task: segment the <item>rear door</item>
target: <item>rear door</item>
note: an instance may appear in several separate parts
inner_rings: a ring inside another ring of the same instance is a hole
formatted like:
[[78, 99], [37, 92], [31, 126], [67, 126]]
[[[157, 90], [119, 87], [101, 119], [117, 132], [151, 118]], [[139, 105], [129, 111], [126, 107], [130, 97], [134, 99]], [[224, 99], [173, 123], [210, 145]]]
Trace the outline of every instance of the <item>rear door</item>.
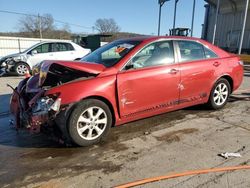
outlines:
[[64, 42], [59, 42], [57, 43], [53, 43], [52, 46], [53, 56], [58, 60], [74, 60], [76, 57], [75, 52], [76, 54], [74, 47], [73, 48], [72, 44]]
[[220, 68], [220, 60], [216, 54], [206, 47], [200, 43], [195, 41], [183, 40], [177, 40], [176, 42], [178, 49], [179, 58], [181, 75], [180, 90], [180, 105], [187, 106], [191, 104], [199, 103], [201, 101], [206, 101], [209, 96], [211, 88], [213, 84], [216, 79], [217, 72]]
[[159, 42], [156, 42], [149, 45], [140, 50], [127, 64], [125, 68], [117, 75], [117, 80], [119, 107], [120, 113], [122, 117], [140, 117], [147, 116], [163, 112], [170, 108], [174, 108], [179, 98], [179, 90], [178, 86], [180, 79], [180, 74], [178, 64], [175, 64], [174, 57], [173, 46], [172, 41], [163, 41]]

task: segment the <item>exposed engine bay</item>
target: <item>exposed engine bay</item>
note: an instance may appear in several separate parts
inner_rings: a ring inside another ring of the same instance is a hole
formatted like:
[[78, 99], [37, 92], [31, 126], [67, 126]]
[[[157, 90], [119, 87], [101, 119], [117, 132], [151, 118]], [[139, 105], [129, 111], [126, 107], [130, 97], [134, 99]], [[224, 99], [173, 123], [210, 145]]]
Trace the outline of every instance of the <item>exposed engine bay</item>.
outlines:
[[64, 84], [68, 82], [77, 80], [78, 79], [88, 79], [95, 76], [96, 75], [92, 74], [78, 70], [73, 69], [59, 64], [52, 64], [50, 67], [45, 79], [43, 78], [44, 72], [40, 72], [40, 78], [44, 80], [42, 84], [42, 87], [45, 88], [49, 88]]
[[55, 63], [51, 63], [45, 64], [41, 66], [39, 73], [25, 79], [19, 83], [18, 87], [14, 89], [11, 101], [11, 111], [15, 116], [16, 128], [28, 128], [32, 132], [40, 132], [40, 128], [48, 127], [54, 124], [54, 120], [60, 111], [62, 107], [60, 93], [56, 93], [48, 95], [45, 93], [52, 88], [71, 82], [82, 80], [90, 79], [98, 75], [80, 70], [75, 69]]

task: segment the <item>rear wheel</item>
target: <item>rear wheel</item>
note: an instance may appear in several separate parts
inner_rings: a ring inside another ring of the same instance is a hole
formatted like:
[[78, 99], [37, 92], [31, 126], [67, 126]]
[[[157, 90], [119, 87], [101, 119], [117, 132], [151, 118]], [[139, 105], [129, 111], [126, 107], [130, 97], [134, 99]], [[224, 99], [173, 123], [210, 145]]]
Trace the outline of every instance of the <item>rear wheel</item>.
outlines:
[[112, 122], [112, 115], [108, 106], [103, 102], [99, 100], [93, 99], [88, 99], [79, 103], [75, 109], [73, 111], [69, 119], [69, 127], [68, 127], [71, 140], [78, 145], [83, 146], [87, 146], [98, 143], [99, 142], [103, 139], [104, 139], [108, 132], [111, 126]]
[[28, 65], [28, 64], [21, 62], [19, 63], [17, 63], [14, 68], [15, 73], [19, 76], [23, 76], [24, 75], [29, 71], [30, 71], [30, 69]]
[[213, 109], [219, 109], [223, 107], [224, 107], [227, 102], [231, 92], [231, 88], [229, 83], [226, 79], [222, 78], [215, 83], [215, 84], [211, 92], [210, 97], [208, 102], [208, 106]]

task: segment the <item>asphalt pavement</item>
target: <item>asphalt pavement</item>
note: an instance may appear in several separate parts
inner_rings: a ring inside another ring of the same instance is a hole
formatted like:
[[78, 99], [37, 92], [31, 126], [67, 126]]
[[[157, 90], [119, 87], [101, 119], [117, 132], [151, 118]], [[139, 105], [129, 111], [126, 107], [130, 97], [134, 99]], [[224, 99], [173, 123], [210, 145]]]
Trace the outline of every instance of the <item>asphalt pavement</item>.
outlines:
[[[8, 106], [11, 90], [6, 84], [16, 86], [21, 79], [20, 77], [0, 77], [0, 187], [109, 187], [145, 178], [190, 170], [243, 165], [250, 165], [250, 74], [246, 71], [241, 88], [231, 97], [229, 102], [222, 110], [216, 111], [207, 110], [204, 106], [198, 106], [176, 111], [126, 124], [112, 129], [107, 140], [97, 145], [83, 148], [79, 147], [67, 147], [56, 142], [46, 135], [40, 134], [31, 134], [25, 130], [17, 131], [9, 125], [10, 115]], [[250, 187], [250, 170], [233, 171], [189, 176], [147, 184], [142, 187], [240, 187]], [[223, 152], [239, 152], [242, 157], [233, 157], [225, 159], [217, 155]]]

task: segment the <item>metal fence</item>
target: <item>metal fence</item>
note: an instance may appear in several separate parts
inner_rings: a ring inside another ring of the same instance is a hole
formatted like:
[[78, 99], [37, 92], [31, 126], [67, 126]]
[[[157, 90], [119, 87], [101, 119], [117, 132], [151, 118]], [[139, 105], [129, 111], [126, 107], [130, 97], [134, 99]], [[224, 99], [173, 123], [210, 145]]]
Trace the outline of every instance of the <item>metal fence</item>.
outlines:
[[[55, 41], [55, 39], [48, 39], [32, 38], [14, 37], [10, 37], [0, 36], [0, 57], [2, 57], [10, 54], [17, 53], [18, 53], [25, 50], [33, 45], [34, 45], [40, 42], [47, 41]], [[56, 41], [70, 41], [68, 40], [62, 40], [56, 39]]]

